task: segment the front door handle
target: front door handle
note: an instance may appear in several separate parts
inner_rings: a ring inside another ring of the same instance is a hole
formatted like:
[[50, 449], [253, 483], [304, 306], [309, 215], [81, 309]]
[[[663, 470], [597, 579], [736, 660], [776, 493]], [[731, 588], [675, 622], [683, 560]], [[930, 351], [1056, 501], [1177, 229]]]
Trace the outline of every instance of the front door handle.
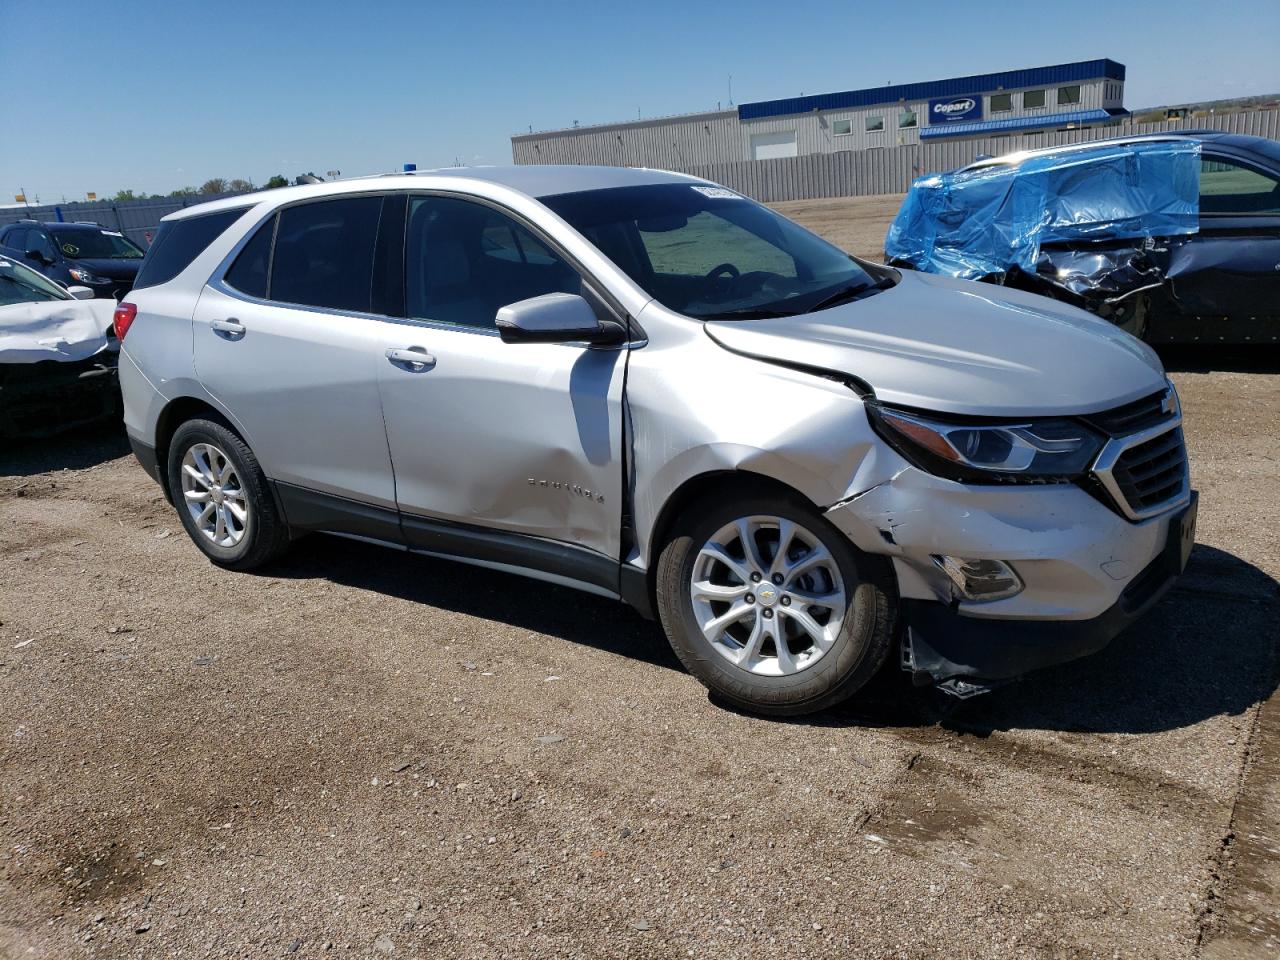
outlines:
[[228, 339], [238, 339], [244, 336], [246, 329], [243, 324], [234, 318], [230, 318], [223, 320], [211, 320], [210, 325], [211, 329], [217, 333], [223, 335]]
[[436, 364], [436, 358], [421, 347], [414, 346], [406, 348], [388, 348], [385, 355], [393, 364], [402, 365], [415, 372], [430, 369]]

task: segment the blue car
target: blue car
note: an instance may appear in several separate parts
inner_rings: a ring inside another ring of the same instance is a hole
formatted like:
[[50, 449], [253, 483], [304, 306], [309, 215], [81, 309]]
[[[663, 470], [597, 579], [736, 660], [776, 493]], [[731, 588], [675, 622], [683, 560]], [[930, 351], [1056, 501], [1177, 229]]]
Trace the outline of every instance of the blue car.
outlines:
[[95, 298], [121, 299], [131, 290], [144, 254], [143, 250], [122, 234], [94, 223], [46, 222], [24, 220], [0, 228], [0, 252], [66, 286], [82, 286], [93, 290]]

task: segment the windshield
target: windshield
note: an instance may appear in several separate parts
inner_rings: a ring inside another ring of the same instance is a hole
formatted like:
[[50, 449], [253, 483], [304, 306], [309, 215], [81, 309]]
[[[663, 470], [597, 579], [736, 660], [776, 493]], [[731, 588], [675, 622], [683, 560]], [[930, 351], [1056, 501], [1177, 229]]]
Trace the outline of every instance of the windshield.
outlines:
[[73, 299], [61, 287], [32, 270], [8, 258], [0, 257], [0, 306], [7, 306], [31, 302], [42, 302]]
[[698, 319], [743, 319], [804, 313], [857, 295], [877, 285], [875, 279], [845, 252], [763, 206], [722, 187], [700, 184], [658, 184], [577, 192], [542, 198], [541, 202], [571, 224], [651, 296], [670, 309]]
[[120, 233], [103, 230], [99, 228], [86, 227], [58, 229], [54, 234], [54, 240], [63, 254], [70, 259], [108, 259], [131, 260], [141, 259], [144, 255], [143, 251]]

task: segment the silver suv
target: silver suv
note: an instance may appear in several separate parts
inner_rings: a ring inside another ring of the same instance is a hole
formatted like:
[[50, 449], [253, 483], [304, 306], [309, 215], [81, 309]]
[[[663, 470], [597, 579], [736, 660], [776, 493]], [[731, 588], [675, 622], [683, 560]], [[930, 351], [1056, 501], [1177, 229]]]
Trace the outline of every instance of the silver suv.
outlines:
[[820, 710], [856, 692], [892, 655], [919, 680], [968, 696], [1026, 671], [1093, 653], [1157, 599], [1187, 563], [1195, 517], [1175, 391], [1147, 346], [1086, 312], [1018, 291], [895, 270], [857, 260], [777, 214], [723, 187], [679, 174], [617, 168], [529, 166], [398, 175], [272, 191], [189, 208], [165, 219], [129, 298], [116, 312], [126, 424], [138, 459], [163, 487], [195, 544], [216, 564], [237, 570], [261, 566], [307, 531], [346, 535], [577, 587], [655, 613], [684, 665], [726, 702], [766, 713]]

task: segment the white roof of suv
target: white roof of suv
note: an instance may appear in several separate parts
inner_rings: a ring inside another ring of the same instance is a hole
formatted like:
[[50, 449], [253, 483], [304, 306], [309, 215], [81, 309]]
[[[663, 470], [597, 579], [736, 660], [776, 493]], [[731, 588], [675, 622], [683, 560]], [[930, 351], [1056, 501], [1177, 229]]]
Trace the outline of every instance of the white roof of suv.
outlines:
[[599, 189], [669, 183], [706, 183], [702, 179], [684, 174], [654, 169], [587, 165], [509, 165], [505, 166], [459, 167], [387, 174], [275, 189], [225, 198], [185, 208], [165, 216], [163, 220], [173, 220], [252, 205], [268, 199], [283, 202], [311, 197], [369, 190], [373, 181], [387, 181], [387, 186], [392, 186], [396, 178], [469, 180], [499, 185], [534, 198]]

